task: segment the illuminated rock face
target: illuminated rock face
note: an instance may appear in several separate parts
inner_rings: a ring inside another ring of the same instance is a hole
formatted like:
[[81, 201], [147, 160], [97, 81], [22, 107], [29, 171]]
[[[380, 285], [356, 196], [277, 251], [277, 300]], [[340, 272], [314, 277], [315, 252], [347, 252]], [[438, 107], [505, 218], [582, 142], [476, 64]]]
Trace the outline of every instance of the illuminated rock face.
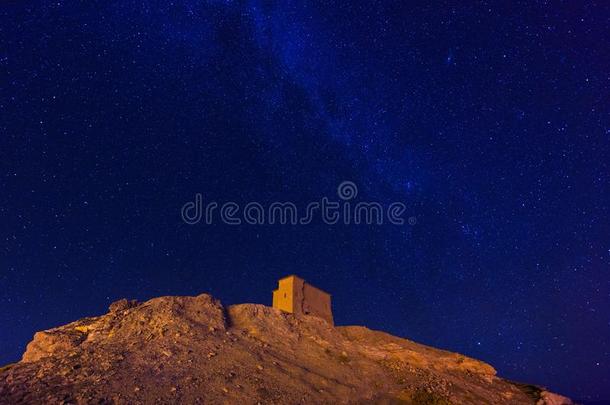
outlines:
[[333, 319], [331, 305], [331, 295], [313, 286], [300, 277], [291, 275], [279, 280], [277, 289], [273, 291], [273, 307], [289, 313], [295, 313], [316, 316], [321, 318], [333, 325]]
[[[114, 302], [105, 315], [84, 318], [68, 324], [36, 333], [21, 362], [0, 368], [0, 405], [29, 404], [258, 404], [426, 404], [449, 405], [467, 404], [560, 405], [572, 404], [568, 398], [551, 394], [536, 386], [512, 383], [497, 376], [493, 366], [460, 354], [437, 349], [360, 326], [335, 327], [320, 317], [288, 312], [258, 304], [240, 304], [226, 307], [208, 294], [192, 297], [159, 297], [141, 303], [125, 300]], [[280, 282], [279, 292], [290, 286], [303, 290], [303, 299], [290, 301], [309, 303], [310, 290], [301, 278]]]

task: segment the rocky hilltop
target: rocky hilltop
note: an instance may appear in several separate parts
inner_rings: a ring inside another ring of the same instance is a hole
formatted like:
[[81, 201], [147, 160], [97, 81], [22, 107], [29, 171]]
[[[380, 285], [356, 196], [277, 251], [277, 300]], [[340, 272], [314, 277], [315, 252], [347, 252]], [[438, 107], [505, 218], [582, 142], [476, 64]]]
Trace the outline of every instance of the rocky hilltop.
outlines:
[[141, 303], [124, 300], [113, 303], [106, 315], [82, 319], [64, 326], [36, 333], [20, 362], [0, 370], [0, 404], [32, 403], [41, 404], [124, 404], [175, 403], [308, 404], [362, 403], [407, 404], [572, 404], [570, 400], [533, 386], [512, 383], [497, 377], [494, 368], [483, 362], [458, 354], [432, 348], [384, 333], [357, 326], [333, 327], [321, 319], [312, 316], [287, 314], [264, 305], [246, 304], [224, 307], [210, 295], [203, 294], [195, 297], [160, 297]]

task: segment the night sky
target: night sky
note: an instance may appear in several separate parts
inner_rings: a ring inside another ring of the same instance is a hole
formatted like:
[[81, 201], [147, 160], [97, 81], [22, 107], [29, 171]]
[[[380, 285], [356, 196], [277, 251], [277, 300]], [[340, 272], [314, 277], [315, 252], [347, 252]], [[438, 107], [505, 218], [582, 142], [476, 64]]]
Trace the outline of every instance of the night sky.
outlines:
[[[294, 272], [332, 294], [336, 324], [359, 324], [488, 361], [505, 378], [539, 384], [578, 399], [610, 399], [610, 4], [602, 1], [544, 1], [412, 4], [402, 1], [149, 1], [59, 2], [3, 1], [0, 10], [0, 364], [17, 361], [34, 332], [105, 312], [109, 303], [123, 297], [143, 300], [161, 295], [192, 295], [207, 291], [227, 304], [250, 302], [270, 304], [277, 278]], [[328, 225], [319, 220], [307, 225], [185, 224], [180, 209], [200, 192], [204, 200], [235, 203], [290, 201], [301, 207], [324, 197], [337, 200], [337, 185], [346, 180], [358, 185], [355, 201], [404, 202], [415, 225]]]

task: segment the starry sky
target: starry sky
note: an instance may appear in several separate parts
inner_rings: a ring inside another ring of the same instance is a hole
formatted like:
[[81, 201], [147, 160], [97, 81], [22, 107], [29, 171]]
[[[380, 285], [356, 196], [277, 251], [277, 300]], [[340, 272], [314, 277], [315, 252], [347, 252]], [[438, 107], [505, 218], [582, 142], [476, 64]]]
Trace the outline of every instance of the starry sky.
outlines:
[[[17, 361], [34, 332], [104, 312], [110, 302], [123, 297], [143, 300], [160, 295], [192, 295], [207, 291], [227, 304], [248, 302], [269, 303], [278, 278], [293, 272], [331, 293], [337, 324], [359, 324], [488, 361], [506, 378], [540, 384], [572, 397], [593, 400], [610, 398], [610, 23], [610, 5], [601, 1], [430, 2], [378, 1], [116, 1], [56, 2], [4, 1], [0, 7], [0, 364]], [[291, 201], [298, 205], [336, 196], [337, 185], [346, 180], [358, 185], [357, 201], [404, 202], [415, 225], [328, 225], [319, 221], [305, 226], [269, 225], [184, 224], [179, 209], [199, 192], [206, 201], [260, 202]]]

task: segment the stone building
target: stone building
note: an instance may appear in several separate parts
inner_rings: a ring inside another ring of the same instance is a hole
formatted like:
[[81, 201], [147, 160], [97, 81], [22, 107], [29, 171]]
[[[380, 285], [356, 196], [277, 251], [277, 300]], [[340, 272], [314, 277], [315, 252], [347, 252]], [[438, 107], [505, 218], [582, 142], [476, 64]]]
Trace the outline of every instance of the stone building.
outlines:
[[331, 295], [315, 287], [308, 283], [303, 279], [295, 275], [290, 275], [279, 280], [277, 289], [273, 291], [273, 307], [289, 313], [295, 313], [316, 316], [325, 320], [333, 326], [333, 319], [331, 307]]

